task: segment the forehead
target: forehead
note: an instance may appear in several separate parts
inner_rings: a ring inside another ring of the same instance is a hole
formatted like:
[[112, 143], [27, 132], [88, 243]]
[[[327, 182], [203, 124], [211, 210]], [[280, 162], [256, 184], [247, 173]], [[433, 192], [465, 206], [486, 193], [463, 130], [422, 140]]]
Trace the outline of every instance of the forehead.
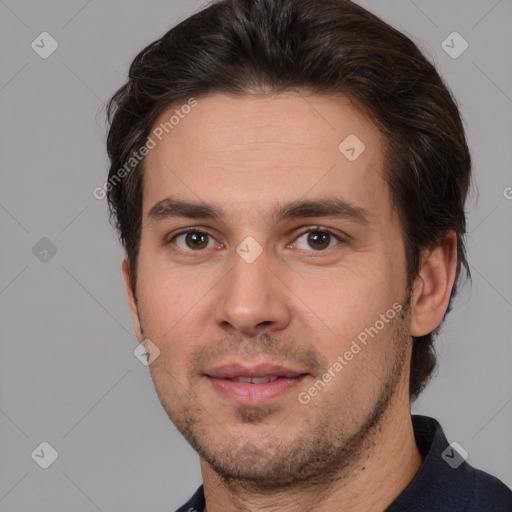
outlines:
[[195, 107], [181, 109], [179, 104], [163, 113], [152, 128], [152, 136], [156, 144], [146, 157], [144, 181], [144, 212], [146, 216], [153, 205], [170, 195], [215, 204], [232, 206], [240, 211], [263, 211], [269, 207], [302, 198], [340, 195], [354, 204], [379, 206], [387, 198], [387, 186], [382, 177], [383, 160], [381, 135], [375, 126], [347, 98], [337, 97], [309, 96], [297, 93], [286, 93], [268, 97], [236, 96], [217, 94], [197, 98]]

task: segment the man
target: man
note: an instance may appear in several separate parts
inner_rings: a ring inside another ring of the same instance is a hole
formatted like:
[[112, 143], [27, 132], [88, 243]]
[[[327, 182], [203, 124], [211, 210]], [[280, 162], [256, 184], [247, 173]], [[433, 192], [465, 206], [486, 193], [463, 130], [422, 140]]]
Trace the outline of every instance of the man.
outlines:
[[128, 82], [111, 98], [108, 149], [111, 165], [107, 189], [110, 210], [127, 253], [122, 267], [138, 340], [144, 343], [156, 392], [170, 419], [200, 456], [203, 485], [179, 511], [451, 511], [512, 510], [512, 493], [501, 481], [468, 465], [460, 448], [450, 446], [436, 419], [411, 415], [410, 404], [424, 388], [435, 365], [433, 338], [447, 311], [460, 273], [466, 268], [464, 203], [470, 180], [470, 157], [458, 109], [435, 69], [409, 39], [358, 5], [344, 0], [220, 0], [194, 14], [142, 51], [131, 65]]

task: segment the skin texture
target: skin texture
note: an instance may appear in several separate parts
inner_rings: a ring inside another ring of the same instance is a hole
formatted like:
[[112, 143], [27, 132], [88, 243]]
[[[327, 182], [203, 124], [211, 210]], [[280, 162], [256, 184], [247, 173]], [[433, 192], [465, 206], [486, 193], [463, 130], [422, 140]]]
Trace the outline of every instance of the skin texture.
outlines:
[[[433, 250], [423, 252], [420, 272], [411, 290], [407, 290], [405, 256], [399, 221], [383, 177], [382, 137], [376, 128], [348, 99], [287, 93], [273, 96], [229, 96], [217, 94], [197, 98], [199, 104], [168, 133], [146, 157], [143, 203], [143, 222], [136, 291], [131, 290], [128, 261], [122, 261], [126, 290], [138, 340], [150, 339], [161, 351], [149, 368], [159, 399], [171, 420], [199, 454], [208, 512], [248, 510], [382, 511], [391, 503], [409, 483], [422, 463], [412, 431], [408, 383], [412, 338], [432, 331], [443, 320], [456, 270], [456, 243], [452, 232]], [[309, 374], [298, 386], [261, 407], [241, 407], [218, 393], [204, 374], [215, 365], [235, 361], [245, 363], [275, 362]], [[366, 223], [351, 218], [305, 217], [274, 222], [271, 215], [274, 207], [298, 200], [315, 200], [335, 197], [365, 211]], [[404, 307], [305, 405], [298, 400], [351, 346], [353, 341], [397, 303]], [[170, 196], [176, 199], [210, 203], [223, 210], [223, 219], [172, 218], [152, 219], [147, 214], [156, 203]], [[337, 147], [351, 133], [365, 144], [365, 150], [352, 162]], [[264, 251], [250, 264], [235, 251], [249, 235]], [[174, 237], [181, 228], [196, 227], [200, 238]], [[325, 229], [333, 234], [320, 238]], [[168, 119], [172, 108], [160, 118]]]

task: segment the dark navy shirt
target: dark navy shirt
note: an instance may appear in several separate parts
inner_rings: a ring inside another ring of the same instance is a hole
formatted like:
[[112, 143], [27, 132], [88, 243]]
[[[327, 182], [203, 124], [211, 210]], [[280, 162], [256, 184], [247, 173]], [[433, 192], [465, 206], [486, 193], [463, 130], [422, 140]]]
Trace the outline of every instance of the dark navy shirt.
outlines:
[[[461, 448], [458, 452], [456, 447], [450, 446], [438, 421], [430, 417], [412, 414], [412, 419], [416, 443], [422, 457], [423, 462], [418, 472], [402, 492], [384, 512], [512, 512], [512, 491], [499, 479], [489, 474], [474, 468], [464, 460]], [[200, 486], [191, 499], [175, 512], [203, 512], [205, 501], [203, 486]]]

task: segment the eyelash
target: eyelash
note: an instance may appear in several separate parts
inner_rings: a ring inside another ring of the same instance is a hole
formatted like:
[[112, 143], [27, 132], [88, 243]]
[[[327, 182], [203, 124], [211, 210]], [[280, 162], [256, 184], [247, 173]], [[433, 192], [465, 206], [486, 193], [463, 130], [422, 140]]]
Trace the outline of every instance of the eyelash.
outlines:
[[[296, 236], [295, 240], [310, 232], [316, 232], [325, 233], [336, 239], [340, 244], [347, 241], [345, 238], [328, 229], [317, 226], [309, 226], [302, 231]], [[165, 242], [165, 245], [171, 245], [176, 239], [178, 237], [184, 234], [191, 233], [199, 233], [204, 234], [214, 239], [212, 235], [206, 231], [196, 227], [189, 227], [191, 228], [186, 228], [174, 234], [170, 239]], [[178, 248], [177, 251], [183, 254], [196, 253], [200, 253], [205, 251], [205, 249], [193, 250], [185, 250]], [[307, 252], [319, 253], [323, 253], [334, 247], [329, 248], [316, 251], [312, 249]]]

